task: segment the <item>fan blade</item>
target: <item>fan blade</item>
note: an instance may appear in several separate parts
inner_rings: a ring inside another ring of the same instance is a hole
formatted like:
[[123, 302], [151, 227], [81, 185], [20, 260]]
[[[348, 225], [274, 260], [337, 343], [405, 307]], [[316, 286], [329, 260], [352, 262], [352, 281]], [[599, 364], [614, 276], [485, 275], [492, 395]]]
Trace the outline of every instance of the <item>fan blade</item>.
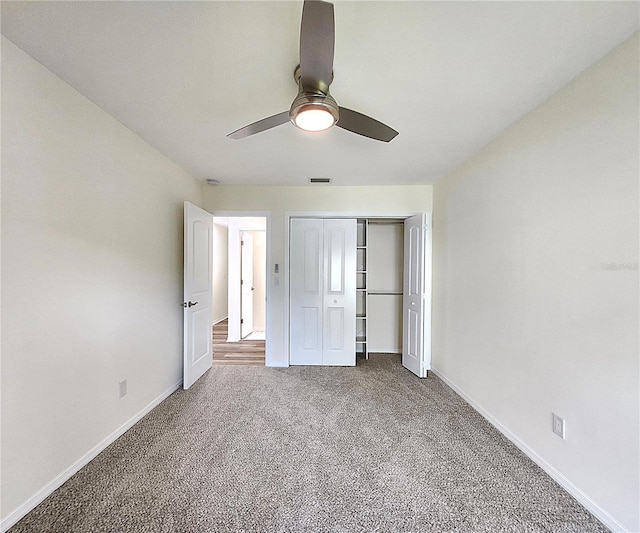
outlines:
[[326, 95], [333, 78], [334, 40], [335, 36], [334, 13], [333, 4], [317, 0], [305, 0], [303, 7], [300, 38], [300, 70], [302, 87], [306, 90], [319, 90]]
[[336, 125], [351, 132], [380, 141], [389, 142], [398, 135], [397, 131], [382, 123], [372, 118], [347, 108], [339, 107], [339, 119]]
[[289, 111], [283, 112], [253, 123], [237, 130], [226, 136], [235, 139], [241, 139], [249, 136], [275, 127], [284, 124], [289, 121]]

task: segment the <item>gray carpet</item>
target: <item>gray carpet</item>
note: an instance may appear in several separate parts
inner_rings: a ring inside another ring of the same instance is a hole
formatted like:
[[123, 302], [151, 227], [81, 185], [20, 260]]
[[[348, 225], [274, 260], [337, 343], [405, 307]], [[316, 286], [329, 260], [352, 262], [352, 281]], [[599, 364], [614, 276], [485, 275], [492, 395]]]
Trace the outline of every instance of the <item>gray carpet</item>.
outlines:
[[401, 367], [398, 356], [374, 355], [354, 368], [299, 367], [286, 369], [233, 366], [213, 367], [190, 391], [177, 391], [53, 494], [13, 528], [11, 532], [221, 532], [226, 531], [339, 532], [368, 531], [455, 532], [600, 532], [608, 530], [435, 376], [421, 381]]

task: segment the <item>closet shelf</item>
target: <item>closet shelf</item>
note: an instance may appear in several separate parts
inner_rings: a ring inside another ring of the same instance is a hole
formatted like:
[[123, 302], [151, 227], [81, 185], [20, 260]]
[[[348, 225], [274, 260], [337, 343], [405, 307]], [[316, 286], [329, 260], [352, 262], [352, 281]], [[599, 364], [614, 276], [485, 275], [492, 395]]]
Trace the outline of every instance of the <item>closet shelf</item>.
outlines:
[[356, 265], [356, 291], [357, 295], [356, 312], [357, 327], [356, 336], [356, 352], [363, 354], [366, 359], [369, 359], [367, 333], [367, 313], [368, 315], [367, 292], [368, 265], [368, 221], [365, 219], [357, 219]]

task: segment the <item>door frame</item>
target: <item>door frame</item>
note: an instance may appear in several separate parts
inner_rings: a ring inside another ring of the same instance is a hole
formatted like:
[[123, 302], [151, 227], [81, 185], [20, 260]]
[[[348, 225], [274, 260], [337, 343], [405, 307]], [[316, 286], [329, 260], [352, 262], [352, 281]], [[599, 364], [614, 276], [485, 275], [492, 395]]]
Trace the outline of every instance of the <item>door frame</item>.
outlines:
[[288, 211], [284, 211], [284, 233], [285, 237], [284, 248], [284, 271], [282, 276], [283, 288], [283, 296], [284, 318], [286, 326], [284, 334], [283, 345], [286, 356], [286, 366], [290, 366], [290, 292], [289, 288], [290, 234], [290, 222], [292, 218], [334, 218], [365, 219], [371, 218], [380, 219], [404, 219], [424, 213], [428, 229], [426, 233], [423, 253], [425, 262], [424, 275], [424, 295], [423, 344], [423, 354], [422, 367], [425, 377], [427, 372], [431, 367], [431, 318], [432, 296], [432, 211], [415, 212], [417, 211], [384, 212], [374, 211]]
[[[261, 217], [266, 219], [265, 230], [266, 237], [265, 248], [266, 259], [265, 272], [265, 299], [267, 303], [265, 306], [265, 363], [271, 359], [270, 338], [272, 327], [272, 318], [269, 303], [271, 300], [271, 286], [269, 272], [271, 261], [272, 229], [271, 231], [272, 221], [272, 216], [271, 211], [238, 211], [214, 210], [210, 212], [213, 217], [225, 217], [244, 218]], [[254, 231], [250, 228], [237, 228], [241, 231]]]

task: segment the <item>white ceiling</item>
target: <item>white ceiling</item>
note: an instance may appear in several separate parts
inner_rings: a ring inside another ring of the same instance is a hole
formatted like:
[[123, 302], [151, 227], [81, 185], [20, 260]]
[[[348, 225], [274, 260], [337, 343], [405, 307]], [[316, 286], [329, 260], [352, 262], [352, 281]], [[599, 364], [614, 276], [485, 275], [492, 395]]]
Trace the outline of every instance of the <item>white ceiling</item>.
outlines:
[[389, 145], [335, 128], [317, 135], [303, 132], [288, 124], [236, 142], [225, 135], [247, 124], [288, 109], [297, 92], [292, 73], [297, 64], [301, 1], [159, 2], [2, 2], [2, 34], [198, 179], [217, 178], [222, 184], [263, 185], [306, 185], [308, 177], [332, 177], [335, 185], [404, 184], [434, 183], [640, 28], [637, 2], [457, 2], [335, 1], [336, 32], [333, 95], [340, 105], [368, 114], [401, 132]]

